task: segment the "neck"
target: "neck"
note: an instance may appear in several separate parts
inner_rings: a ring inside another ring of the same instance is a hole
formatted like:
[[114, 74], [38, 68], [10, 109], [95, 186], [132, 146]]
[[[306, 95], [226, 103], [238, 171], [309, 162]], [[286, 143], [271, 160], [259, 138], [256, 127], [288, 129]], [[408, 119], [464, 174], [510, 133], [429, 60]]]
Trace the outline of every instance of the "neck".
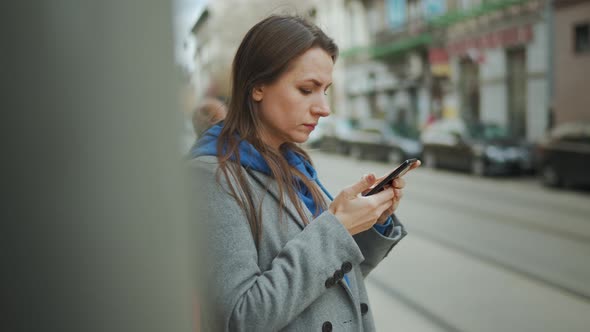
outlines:
[[273, 135], [263, 124], [262, 127], [260, 131], [260, 138], [263, 143], [269, 148], [275, 151], [275, 152], [279, 152], [280, 148], [281, 145], [285, 143], [285, 141], [281, 139], [280, 140], [278, 135]]

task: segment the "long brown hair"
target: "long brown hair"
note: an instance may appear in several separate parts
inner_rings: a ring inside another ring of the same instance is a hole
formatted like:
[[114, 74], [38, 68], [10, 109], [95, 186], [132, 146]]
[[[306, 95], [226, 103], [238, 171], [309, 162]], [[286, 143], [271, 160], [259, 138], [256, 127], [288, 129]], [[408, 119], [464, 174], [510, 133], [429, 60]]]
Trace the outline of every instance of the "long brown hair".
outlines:
[[[317, 47], [327, 52], [335, 63], [338, 53], [338, 49], [334, 41], [315, 25], [300, 17], [272, 15], [261, 21], [251, 28], [244, 37], [236, 53], [232, 67], [232, 91], [224, 126], [219, 136], [217, 146], [220, 171], [217, 175], [223, 174], [229, 186], [231, 196], [237, 201], [246, 214], [257, 247], [259, 246], [262, 234], [261, 206], [262, 199], [256, 209], [251, 190], [241, 166], [237, 163], [230, 160], [233, 155], [236, 161], [240, 159], [238, 146], [241, 139], [249, 142], [262, 156], [270, 168], [271, 174], [278, 184], [281, 212], [285, 202], [284, 198], [285, 194], [294, 205], [300, 217], [305, 224], [309, 223], [300, 200], [297, 195], [297, 178], [307, 187], [317, 207], [323, 211], [328, 207], [317, 185], [300, 172], [290, 166], [283, 156], [286, 150], [291, 150], [311, 163], [308, 154], [294, 143], [288, 142], [281, 145], [279, 152], [262, 143], [260, 119], [255, 109], [255, 103], [252, 98], [252, 92], [255, 87], [266, 84], [271, 84], [287, 71], [293, 60], [312, 48]], [[232, 185], [231, 178], [236, 182], [237, 186]], [[317, 214], [316, 210], [311, 212]]]

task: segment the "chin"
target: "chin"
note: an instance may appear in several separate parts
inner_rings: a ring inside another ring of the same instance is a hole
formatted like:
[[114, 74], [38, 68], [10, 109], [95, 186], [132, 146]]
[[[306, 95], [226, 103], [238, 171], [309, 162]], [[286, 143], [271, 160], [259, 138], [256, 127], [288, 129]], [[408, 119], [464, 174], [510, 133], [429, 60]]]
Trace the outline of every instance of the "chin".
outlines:
[[307, 136], [303, 137], [297, 137], [292, 140], [293, 143], [301, 144], [306, 142], [309, 138], [310, 137]]
[[306, 133], [294, 133], [290, 135], [284, 137], [286, 143], [287, 142], [298, 144], [304, 143], [309, 139], [309, 135]]

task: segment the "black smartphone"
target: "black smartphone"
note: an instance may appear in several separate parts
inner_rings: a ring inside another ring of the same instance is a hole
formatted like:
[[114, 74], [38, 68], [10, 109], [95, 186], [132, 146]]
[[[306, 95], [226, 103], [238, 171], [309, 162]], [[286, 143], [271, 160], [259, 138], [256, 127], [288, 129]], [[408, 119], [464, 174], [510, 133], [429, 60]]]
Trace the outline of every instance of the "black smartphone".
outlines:
[[394, 179], [403, 175], [408, 171], [413, 164], [417, 162], [417, 158], [413, 158], [404, 161], [403, 163], [394, 170], [384, 179], [370, 190], [370, 191], [362, 196], [369, 196], [377, 193], [382, 191], [385, 187], [391, 184]]

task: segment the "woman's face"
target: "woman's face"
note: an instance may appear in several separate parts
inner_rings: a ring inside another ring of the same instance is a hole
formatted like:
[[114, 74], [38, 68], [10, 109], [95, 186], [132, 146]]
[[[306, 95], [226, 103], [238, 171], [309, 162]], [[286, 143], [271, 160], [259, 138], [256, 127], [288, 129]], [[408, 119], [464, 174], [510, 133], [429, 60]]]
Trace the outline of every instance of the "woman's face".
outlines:
[[262, 138], [263, 142], [277, 149], [285, 142], [304, 143], [317, 124], [320, 117], [327, 117], [330, 113], [326, 92], [332, 82], [333, 61], [329, 54], [320, 48], [312, 48], [293, 60], [289, 69], [278, 78], [274, 83], [260, 86], [255, 88], [251, 94], [258, 107], [253, 111], [258, 112], [263, 127]]

